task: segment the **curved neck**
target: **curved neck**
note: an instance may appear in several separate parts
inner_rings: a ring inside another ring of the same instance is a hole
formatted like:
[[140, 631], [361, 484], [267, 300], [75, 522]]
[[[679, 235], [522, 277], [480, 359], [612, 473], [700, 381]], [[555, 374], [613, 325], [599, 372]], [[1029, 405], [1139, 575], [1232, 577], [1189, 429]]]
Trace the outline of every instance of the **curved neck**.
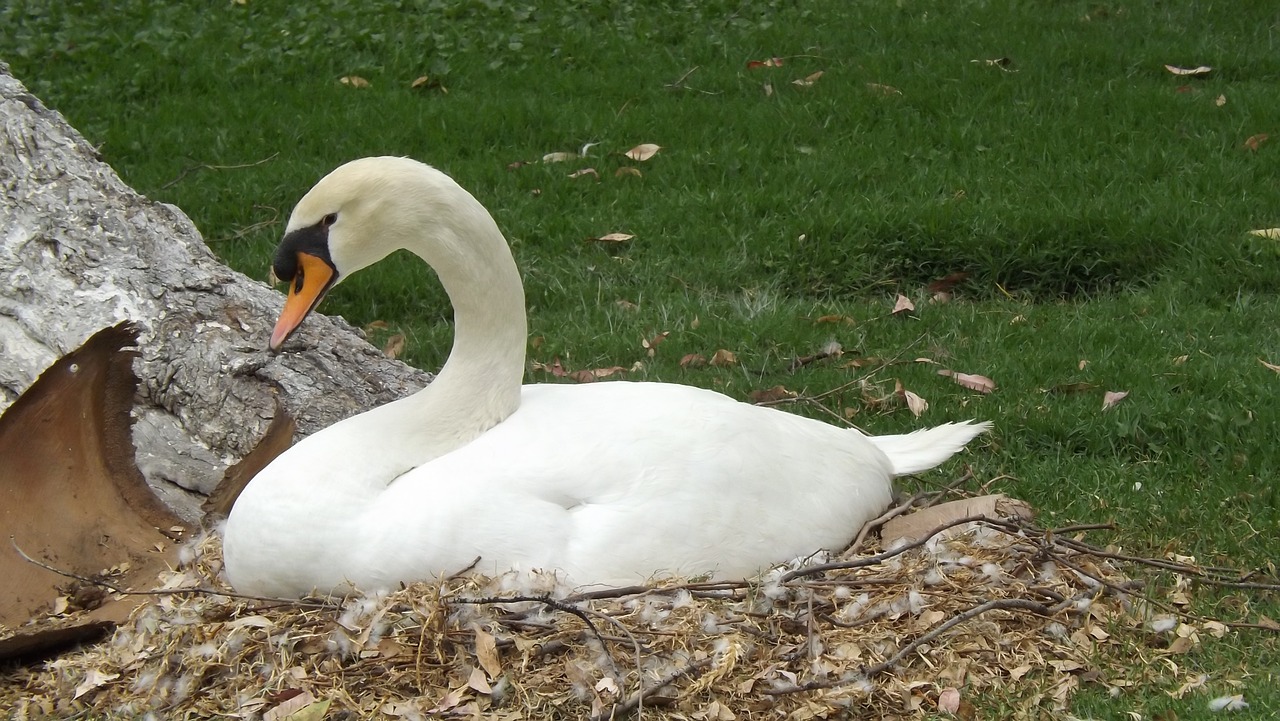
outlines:
[[394, 404], [406, 411], [405, 425], [424, 435], [418, 456], [434, 457], [467, 443], [507, 418], [518, 408], [525, 367], [527, 329], [524, 294], [520, 275], [506, 240], [488, 212], [464, 190], [444, 217], [436, 215], [437, 226], [405, 239], [405, 247], [433, 267], [454, 308], [454, 340], [450, 355], [432, 383], [415, 395]]

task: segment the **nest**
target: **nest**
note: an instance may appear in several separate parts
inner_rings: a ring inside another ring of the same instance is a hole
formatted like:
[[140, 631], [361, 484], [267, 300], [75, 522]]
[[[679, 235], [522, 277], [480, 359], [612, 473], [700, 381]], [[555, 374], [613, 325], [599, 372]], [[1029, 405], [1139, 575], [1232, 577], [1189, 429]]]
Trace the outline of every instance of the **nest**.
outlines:
[[269, 721], [365, 718], [606, 719], [624, 717], [726, 721], [738, 718], [912, 717], [935, 712], [1008, 716], [1062, 712], [1082, 684], [1098, 684], [1117, 693], [1132, 685], [1134, 647], [1148, 655], [1175, 654], [1230, 629], [1225, 624], [1169, 613], [1186, 601], [1188, 583], [1175, 583], [1166, 599], [1152, 599], [1121, 570], [1136, 567], [1117, 552], [1085, 544], [1081, 527], [1054, 530], [1006, 519], [958, 519], [918, 540], [883, 550], [873, 541], [829, 558], [807, 558], [779, 567], [750, 582], [663, 581], [651, 585], [574, 594], [550, 577], [450, 578], [380, 594], [354, 595], [344, 599], [296, 602], [234, 596], [221, 578], [220, 546], [215, 536], [203, 539], [109, 640], [31, 667], [6, 670], [0, 688], [0, 703], [17, 718], [66, 717], [88, 713], [165, 719], [231, 717]]

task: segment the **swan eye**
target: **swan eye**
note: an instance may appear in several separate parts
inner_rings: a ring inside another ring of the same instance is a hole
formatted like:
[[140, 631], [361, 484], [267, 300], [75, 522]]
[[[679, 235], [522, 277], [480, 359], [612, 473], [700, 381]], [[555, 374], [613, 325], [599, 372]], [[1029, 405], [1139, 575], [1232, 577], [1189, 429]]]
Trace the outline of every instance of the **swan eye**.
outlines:
[[337, 217], [337, 213], [331, 213], [326, 215], [321, 219], [320, 223], [321, 227], [327, 227], [331, 226], [336, 223]]

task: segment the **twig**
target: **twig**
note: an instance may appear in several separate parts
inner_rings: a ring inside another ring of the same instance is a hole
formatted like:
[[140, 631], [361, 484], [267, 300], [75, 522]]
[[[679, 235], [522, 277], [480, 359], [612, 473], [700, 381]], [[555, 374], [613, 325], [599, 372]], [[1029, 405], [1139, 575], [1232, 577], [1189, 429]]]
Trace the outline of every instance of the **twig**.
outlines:
[[161, 186], [162, 189], [167, 189], [182, 181], [185, 177], [194, 172], [200, 170], [229, 170], [249, 168], [264, 164], [276, 158], [279, 154], [278, 151], [269, 156], [258, 161], [247, 163], [231, 165], [222, 165], [200, 164], [186, 168], [175, 178]]
[[27, 562], [64, 577], [105, 588], [114, 593], [124, 596], [173, 596], [187, 594], [208, 595], [272, 603], [280, 605], [325, 609], [337, 608], [336, 604], [330, 603], [242, 594], [231, 591], [204, 587], [177, 588], [173, 589], [127, 590], [103, 579], [85, 576], [69, 571], [57, 568], [30, 556], [17, 544], [14, 536], [10, 535], [11, 546]]
[[682, 677], [695, 674], [713, 663], [715, 658], [713, 655], [706, 658], [692, 662], [682, 668], [670, 673], [647, 687], [643, 687], [624, 702], [620, 702], [592, 717], [590, 721], [606, 721], [618, 718], [640, 707], [644, 699], [660, 689], [671, 684]]
[[875, 565], [887, 559], [924, 545], [934, 536], [950, 528], [967, 523], [991, 520], [985, 516], [977, 515], [951, 520], [925, 533], [921, 538], [897, 548], [867, 557], [851, 561], [845, 561], [820, 564], [794, 570], [782, 576], [780, 583], [786, 583], [797, 578], [835, 570], [843, 570]]

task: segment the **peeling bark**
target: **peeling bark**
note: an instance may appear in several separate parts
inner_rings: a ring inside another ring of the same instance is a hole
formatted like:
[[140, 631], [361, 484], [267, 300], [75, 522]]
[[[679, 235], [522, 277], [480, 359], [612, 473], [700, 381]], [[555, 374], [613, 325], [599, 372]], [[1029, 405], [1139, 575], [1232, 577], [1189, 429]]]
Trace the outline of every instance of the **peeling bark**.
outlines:
[[307, 345], [306, 350], [273, 357], [264, 349], [284, 297], [268, 286], [224, 267], [211, 253], [191, 221], [177, 207], [149, 200], [129, 188], [60, 114], [45, 107], [0, 64], [0, 322], [0, 410], [9, 405], [49, 365], [102, 328], [130, 319], [142, 330], [135, 370], [140, 378], [134, 428], [139, 465], [150, 484], [186, 518], [198, 516], [198, 499], [185, 493], [208, 494], [228, 465], [249, 452], [272, 420], [278, 395], [282, 407], [296, 419], [299, 435], [306, 435], [343, 418], [419, 389], [431, 376], [385, 357], [342, 320], [314, 314], [290, 343]]

